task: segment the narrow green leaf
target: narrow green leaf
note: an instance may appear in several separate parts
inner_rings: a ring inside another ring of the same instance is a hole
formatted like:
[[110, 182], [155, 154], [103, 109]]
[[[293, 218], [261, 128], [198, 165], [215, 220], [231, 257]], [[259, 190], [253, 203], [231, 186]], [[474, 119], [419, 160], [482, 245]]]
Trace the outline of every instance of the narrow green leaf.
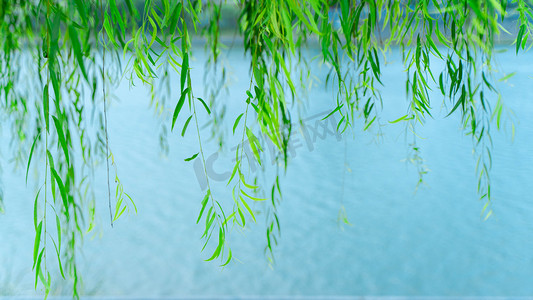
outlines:
[[252, 218], [253, 218], [254, 222], [256, 222], [256, 220], [252, 210], [245, 200], [244, 199], [243, 197], [240, 197], [241, 201]]
[[73, 49], [75, 57], [82, 72], [83, 77], [88, 81], [88, 78], [83, 59], [83, 53], [78, 36], [78, 33], [76, 29], [72, 25], [68, 27], [69, 35]]
[[128, 193], [124, 193], [124, 194], [130, 201], [130, 202], [133, 206], [136, 214], [138, 213], [137, 208], [134, 201], [133, 200]]
[[443, 73], [441, 73], [439, 77], [439, 87], [441, 91], [442, 94], [445, 95], [445, 92], [443, 80]]
[[244, 114], [245, 113], [241, 113], [237, 118], [234, 123], [233, 128], [233, 134], [235, 134], [235, 131], [239, 123], [239, 122], [243, 116]]
[[208, 114], [211, 114], [211, 112], [208, 106], [205, 101], [201, 98], [195, 98], [197, 99], [201, 102]]
[[187, 128], [193, 116], [192, 114], [186, 121], [182, 130], [181, 134], [182, 138], [185, 134]]
[[235, 217], [236, 213], [234, 210], [228, 217], [226, 217], [222, 224], [222, 226], [226, 226], [227, 222], [233, 218]]
[[76, 7], [79, 14], [82, 19], [83, 23], [86, 24], [87, 22], [87, 15], [85, 11], [85, 8], [83, 4], [82, 0], [75, 0]]
[[181, 76], [180, 80], [181, 86], [181, 90], [184, 91], [186, 79], [187, 79], [189, 64], [189, 59], [187, 51], [186, 53], [185, 51], [184, 56], [182, 62], [181, 72], [180, 76]]
[[[366, 126], [365, 126], [363, 130], [365, 131], [373, 124], [377, 117], [378, 116], [374, 116], [371, 120], [372, 121], [368, 122]], [[344, 132], [344, 129], [343, 130]]]
[[223, 267], [227, 265], [228, 265], [232, 258], [232, 253], [230, 248], [229, 251], [228, 258], [225, 263], [220, 266]]
[[49, 86], [47, 83], [44, 87], [43, 94], [43, 110], [46, 128], [46, 131], [49, 132]]
[[340, 104], [342, 105], [338, 106], [331, 112], [323, 118], [320, 120], [324, 120], [326, 119], [336, 112], [340, 110], [343, 106], [345, 104]]
[[248, 188], [252, 190], [254, 190], [258, 188], [258, 186], [247, 184], [249, 183], [246, 183], [244, 176], [241, 172], [239, 172], [239, 176], [241, 180], [242, 183]]
[[392, 124], [397, 123], [404, 120], [409, 120], [413, 118], [413, 116], [409, 117], [408, 115], [405, 115], [393, 121], [390, 121], [388, 122]]
[[260, 198], [252, 196], [251, 196], [248, 194], [243, 190], [241, 190], [241, 193], [252, 200], [257, 201], [264, 201], [267, 199], [263, 198]]
[[188, 158], [184, 159], [184, 161], [190, 161], [196, 158], [199, 154], [200, 153], [195, 153], [195, 154]]
[[122, 208], [122, 209], [118, 215], [115, 215], [114, 219], [112, 220], [114, 221], [118, 220], [120, 217], [125, 211], [127, 207], [126, 206], [125, 204]]
[[27, 167], [25, 179], [26, 184], [27, 184], [29, 169], [31, 162], [35, 146], [37, 141], [40, 136], [40, 131], [36, 136], [31, 147], [31, 148], [27, 165]]
[[180, 98], [175, 108], [173, 115], [171, 130], [173, 130], [173, 128], [180, 112], [184, 104], [186, 95], [189, 91], [189, 88], [186, 88], [181, 94]]
[[34, 228], [36, 232], [37, 230], [37, 222], [38, 218], [37, 214], [38, 206], [38, 199], [41, 189], [42, 188], [40, 188], [37, 193], [34, 202]]
[[246, 224], [246, 220], [242, 211], [241, 208], [240, 204], [237, 201], [237, 210], [242, 223], [242, 227], [244, 228]]
[[489, 89], [489, 90], [494, 91], [495, 91], [495, 90], [488, 80], [487, 79], [484, 72], [482, 72], [482, 78], [484, 82]]
[[33, 265], [32, 270], [34, 269], [37, 263], [37, 259], [38, 253], [40, 246], [41, 235], [42, 229], [42, 221], [40, 221], [38, 226], [37, 227], [35, 238], [34, 245], [33, 262], [34, 261]]
[[521, 24], [520, 27], [519, 31], [517, 35], [516, 42], [516, 54], [518, 54], [521, 44], [522, 46], [522, 41], [524, 33], [526, 29], [526, 24]]
[[[233, 169], [232, 173], [230, 177], [230, 179], [229, 179], [227, 184], [229, 185], [229, 184], [232, 180], [237, 172], [237, 171], [239, 168], [240, 161], [239, 163], [238, 159]], [[237, 151], [238, 153], [238, 148]]]
[[259, 152], [261, 149], [257, 138], [247, 126], [246, 128], [246, 133], [248, 138], [249, 144], [256, 158], [258, 163], [261, 164], [260, 156]]
[[181, 2], [178, 2], [174, 7], [174, 8], [171, 14], [168, 22], [168, 26], [172, 35], [173, 35], [176, 29], [176, 26], [179, 19], [179, 17], [181, 13], [182, 6]]
[[303, 11], [299, 6], [301, 2], [300, 1], [292, 0], [288, 0], [287, 3], [288, 3], [290, 8], [306, 26], [308, 29], [319, 35], [320, 35], [320, 31], [319, 31], [317, 26], [312, 17], [308, 19], [304, 14], [304, 12], [309, 16], [310, 12], [304, 7]]
[[[208, 232], [211, 226], [214, 221], [216, 214], [214, 213], [213, 212], [214, 207], [212, 205], [208, 211], [208, 212], [207, 216], [205, 220], [205, 228], [202, 237], [207, 237]], [[203, 249], [202, 250], [203, 252]]]
[[501, 81], [505, 81], [509, 79], [515, 75], [516, 75], [516, 72], [513, 72], [505, 76], [498, 80]]
[[220, 252], [224, 243], [224, 234], [222, 228], [220, 228], [219, 231], [219, 240], [217, 248], [215, 250], [210, 258], [205, 260], [206, 261], [210, 261], [216, 258], [220, 255]]
[[490, 210], [485, 217], [484, 220], [485, 221], [489, 219], [493, 212], [494, 211]]
[[41, 275], [41, 262], [43, 254], [45, 250], [45, 248], [43, 248], [40, 252], [38, 257], [34, 266], [36, 274], [35, 277], [35, 289], [37, 288], [37, 284], [39, 275]]
[[70, 165], [69, 160], [69, 156], [68, 149], [67, 145], [66, 138], [63, 131], [62, 125], [58, 119], [54, 116], [52, 116], [57, 132], [60, 144], [63, 150], [67, 164], [68, 165]]
[[60, 249], [56, 243], [53, 238], [51, 239], [54, 245], [55, 251], [56, 251], [56, 255], [58, 260], [58, 265], [60, 270], [61, 276], [64, 278], [62, 279], [66, 279], [64, 273], [61, 261]]
[[[105, 14], [104, 19], [104, 26], [105, 32], [106, 32], [110, 42], [114, 45], [116, 46], [118, 45], [116, 42], [115, 37], [114, 39], [115, 35], [114, 27], [110, 24], [109, 17], [107, 14]], [[135, 44], [137, 44], [136, 42]], [[137, 38], [137, 35], [136, 36]]]
[[62, 180], [54, 168], [51, 167], [50, 170], [53, 178], [58, 185], [63, 203], [65, 210], [65, 214], [68, 220], [69, 213], [69, 209], [67, 192]]
[[210, 194], [210, 191], [209, 188], [201, 203], [202, 205], [201, 211], [200, 212], [196, 223], [198, 224], [201, 219], [202, 216], [206, 206], [207, 205]]
[[459, 99], [454, 106], [450, 112], [444, 117], [447, 117], [451, 115], [460, 105], [464, 103], [465, 99], [465, 89], [463, 85], [463, 91]]
[[61, 224], [58, 216], [56, 214], [56, 223], [57, 233], [58, 243], [60, 247], [61, 245], [61, 241], [62, 237], [61, 232]]

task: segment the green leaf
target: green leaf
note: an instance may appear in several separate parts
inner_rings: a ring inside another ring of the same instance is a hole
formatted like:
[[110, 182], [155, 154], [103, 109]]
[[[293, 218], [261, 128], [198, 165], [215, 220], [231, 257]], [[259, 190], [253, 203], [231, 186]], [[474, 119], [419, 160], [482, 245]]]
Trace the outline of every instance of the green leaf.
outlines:
[[61, 247], [61, 224], [58, 216], [56, 214], [56, 223], [57, 233], [58, 243]]
[[257, 201], [264, 201], [267, 199], [263, 198], [260, 198], [248, 195], [244, 190], [241, 190], [241, 193], [252, 200]]
[[509, 79], [515, 75], [516, 75], [516, 72], [513, 72], [505, 76], [498, 80], [501, 81], [505, 81]]
[[443, 73], [441, 73], [439, 77], [439, 87], [441, 91], [442, 95], [445, 95], [445, 92], [443, 80]]
[[261, 164], [260, 156], [259, 152], [261, 149], [257, 138], [247, 126], [246, 128], [246, 132], [250, 146], [259, 164]]
[[31, 162], [35, 146], [37, 141], [40, 136], [40, 131], [35, 138], [31, 147], [31, 148], [28, 161], [26, 173], [25, 180], [26, 184], [27, 184], [29, 169]]
[[87, 22], [87, 15], [85, 11], [85, 8], [83, 4], [82, 0], [75, 0], [76, 7], [80, 16], [82, 19], [84, 24], [88, 23]]
[[148, 44], [148, 48], [151, 48], [153, 44], [156, 40], [157, 36], [157, 27], [152, 17], [149, 17], [148, 19], [153, 30], [152, 35], [152, 37], [150, 43]]
[[208, 106], [205, 101], [201, 98], [195, 98], [197, 99], [201, 102], [208, 114], [211, 114], [211, 112]]
[[168, 22], [168, 26], [170, 30], [171, 34], [174, 34], [179, 17], [181, 13], [182, 6], [181, 2], [178, 2], [174, 7], [174, 8], [171, 14]]
[[223, 267], [225, 266], [228, 265], [232, 258], [232, 253], [230, 248], [229, 251], [229, 252], [227, 261], [223, 264], [220, 266]]
[[414, 118], [413, 114], [410, 118], [408, 115], [405, 115], [393, 121], [390, 121], [388, 122], [392, 124], [397, 123], [404, 120], [410, 120]]
[[213, 212], [214, 207], [212, 205], [208, 211], [208, 212], [207, 216], [205, 220], [205, 224], [206, 224], [204, 232], [202, 236], [202, 237], [206, 237], [211, 226], [214, 221], [216, 214], [214, 213]]
[[518, 54], [521, 44], [522, 46], [522, 41], [524, 33], [526, 29], [526, 24], [521, 24], [517, 35], [516, 42], [516, 54]]
[[227, 222], [233, 218], [235, 217], [236, 212], [234, 211], [226, 218], [225, 219], [222, 224], [222, 226], [226, 226]]
[[484, 221], [488, 220], [489, 219], [493, 212], [491, 209], [486, 215], [484, 219]]
[[458, 101], [457, 101], [455, 105], [450, 112], [444, 117], [447, 117], [451, 115], [459, 106], [465, 102], [465, 89], [463, 85], [463, 92], [462, 92], [460, 97]]
[[36, 231], [34, 244], [33, 261], [34, 261], [33, 265], [32, 270], [36, 267], [38, 259], [38, 254], [40, 246], [41, 235], [42, 229], [42, 221], [40, 221], [38, 226], [37, 227]]
[[67, 144], [66, 140], [61, 123], [59, 121], [55, 116], [52, 116], [57, 132], [60, 144], [63, 150], [67, 164], [68, 165], [70, 165], [69, 160], [69, 156]]
[[173, 130], [175, 123], [182, 108], [184, 104], [187, 93], [189, 92], [189, 88], [186, 88], [181, 94], [180, 98], [175, 108], [173, 115], [171, 130]]
[[201, 219], [202, 216], [206, 206], [207, 205], [210, 194], [210, 191], [209, 188], [201, 203], [202, 205], [202, 207], [197, 220], [196, 224], [198, 224]]
[[[240, 161], [238, 159], [236, 163], [237, 164], [235, 164], [231, 175], [228, 181], [227, 185], [229, 185], [229, 184], [232, 180], [237, 172], [237, 171], [239, 168]], [[236, 152], [237, 154], [238, 157], [238, 148]]]
[[37, 222], [38, 218], [37, 214], [38, 206], [38, 199], [41, 189], [42, 188], [40, 188], [37, 193], [34, 202], [34, 227], [36, 232], [37, 230]]
[[54, 247], [56, 251], [56, 256], [58, 260], [58, 264], [60, 272], [61, 275], [63, 279], [66, 279], [64, 273], [61, 261], [60, 249], [56, 243], [55, 242], [53, 238], [52, 241], [54, 243]]
[[304, 12], [309, 16], [310, 12], [304, 7], [304, 10], [300, 9], [299, 4], [301, 3], [300, 1], [292, 0], [288, 0], [287, 3], [288, 3], [290, 8], [307, 27], [309, 29], [315, 33], [319, 35], [320, 35], [320, 31], [318, 30], [317, 26], [312, 17], [308, 19], [304, 16], [303, 12]]
[[65, 211], [65, 214], [68, 220], [69, 213], [69, 209], [67, 192], [62, 180], [54, 168], [51, 167], [50, 169], [52, 176], [58, 185], [63, 203]]
[[[378, 116], [374, 116], [371, 120], [371, 121], [367, 123], [367, 124], [364, 128], [363, 130], [366, 131], [369, 127], [370, 129], [370, 127], [376, 119], [377, 117]], [[338, 132], [338, 127], [337, 130]], [[344, 129], [343, 130], [344, 132]]]
[[260, 187], [252, 185], [251, 185], [247, 183], [246, 182], [243, 174], [239, 171], [239, 175], [242, 183], [248, 188], [252, 190], [258, 189]]
[[136, 214], [138, 213], [137, 208], [134, 201], [133, 200], [130, 196], [129, 194], [124, 192], [124, 194], [130, 201], [130, 202], [133, 206]]
[[331, 112], [323, 118], [320, 120], [324, 120], [326, 119], [336, 112], [340, 110], [343, 106], [345, 104], [340, 104], [342, 105], [338, 106]]
[[185, 134], [187, 128], [193, 116], [192, 114], [186, 121], [182, 130], [181, 134], [182, 138]]
[[196, 158], [199, 154], [200, 153], [195, 153], [195, 154], [188, 158], [184, 159], [184, 161], [190, 161]]
[[224, 243], [224, 233], [221, 227], [219, 230], [219, 240], [217, 248], [216, 248], [211, 257], [205, 260], [206, 261], [210, 261], [216, 258], [220, 255], [221, 250]]
[[243, 197], [240, 197], [241, 201], [252, 218], [253, 218], [254, 222], [256, 222], [256, 220], [252, 210], [245, 200], [244, 199]]
[[[246, 220], [242, 211], [240, 204], [237, 201], [237, 210], [242, 223], [242, 227], [244, 228], [246, 223]], [[238, 222], [237, 223], [240, 225]]]
[[125, 212], [126, 208], [127, 208], [125, 204], [122, 208], [122, 211], [121, 209], [120, 213], [117, 214], [116, 212], [115, 215], [113, 219], [113, 221], [115, 221], [119, 219], [121, 215]]
[[187, 79], [189, 64], [189, 59], [187, 51], [186, 53], [185, 51], [184, 56], [182, 62], [180, 84], [181, 82], [181, 90], [184, 91], [186, 79]]
[[46, 128], [46, 131], [49, 132], [49, 86], [47, 83], [44, 87], [43, 94], [43, 110]]
[[114, 37], [115, 36], [114, 27], [110, 25], [109, 16], [106, 14], [104, 17], [104, 26], [105, 32], [106, 32], [110, 42], [114, 45], [117, 45], [116, 41]]
[[45, 250], [45, 248], [43, 248], [40, 252], [38, 257], [34, 266], [36, 270], [35, 281], [35, 289], [37, 288], [37, 284], [39, 275], [41, 275], [42, 271], [41, 270], [41, 262], [43, 254]]
[[78, 37], [78, 33], [76, 29], [71, 24], [68, 29], [71, 42], [73, 48], [74, 54], [84, 78], [88, 81], [88, 78], [83, 59], [83, 53]]
[[245, 113], [241, 113], [237, 118], [234, 123], [233, 128], [233, 134], [235, 134], [235, 131], [239, 123], [239, 122], [243, 116], [244, 114]]

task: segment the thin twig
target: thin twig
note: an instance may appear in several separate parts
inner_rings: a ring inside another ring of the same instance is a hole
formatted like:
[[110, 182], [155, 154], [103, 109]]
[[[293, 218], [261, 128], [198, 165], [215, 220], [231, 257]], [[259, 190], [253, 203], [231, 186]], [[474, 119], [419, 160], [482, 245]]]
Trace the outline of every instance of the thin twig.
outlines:
[[105, 34], [104, 27], [103, 29], [104, 17], [103, 0], [100, 1], [100, 6], [102, 22], [102, 43], [103, 47], [102, 68], [102, 87], [104, 107], [103, 106], [104, 116], [104, 126], [106, 145], [106, 163], [107, 177], [108, 199], [108, 204], [110, 217], [111, 227], [113, 227], [113, 218], [111, 202], [110, 182], [109, 161], [109, 148], [108, 133], [107, 114], [106, 103], [105, 80], [105, 57], [106, 53]]

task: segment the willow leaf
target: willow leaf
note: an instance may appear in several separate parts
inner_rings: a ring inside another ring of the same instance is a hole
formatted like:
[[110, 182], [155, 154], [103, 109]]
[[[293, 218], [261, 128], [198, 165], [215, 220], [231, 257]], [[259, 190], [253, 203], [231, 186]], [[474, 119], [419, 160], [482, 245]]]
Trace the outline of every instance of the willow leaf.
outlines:
[[70, 164], [69, 159], [69, 154], [65, 135], [62, 126], [61, 122], [54, 116], [52, 116], [57, 132], [59, 141], [62, 149], [64, 153], [67, 164], [68, 165]]
[[184, 161], [190, 161], [196, 158], [199, 154], [200, 153], [195, 153], [195, 154], [188, 158], [184, 159]]
[[181, 134], [182, 138], [185, 134], [187, 128], [193, 116], [192, 114], [191, 116], [189, 116], [184, 125], [182, 130]]
[[181, 94], [181, 95], [177, 104], [174, 111], [173, 116], [171, 130], [173, 130], [175, 123], [182, 108], [185, 102], [185, 100], [186, 96], [189, 91], [189, 88], [186, 88]]
[[35, 138], [31, 147], [31, 148], [28, 160], [25, 179], [26, 184], [27, 184], [29, 169], [31, 162], [35, 146], [37, 141], [40, 136], [40, 132]]

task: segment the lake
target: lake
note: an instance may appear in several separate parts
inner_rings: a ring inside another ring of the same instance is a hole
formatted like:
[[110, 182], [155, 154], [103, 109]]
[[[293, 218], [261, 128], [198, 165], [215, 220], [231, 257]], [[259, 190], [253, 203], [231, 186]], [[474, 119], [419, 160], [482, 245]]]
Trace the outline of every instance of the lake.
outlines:
[[[500, 70], [517, 74], [505, 82], [497, 82], [508, 108], [513, 110], [517, 129], [513, 140], [508, 118], [500, 132], [493, 131], [492, 173], [493, 215], [486, 222], [481, 215], [483, 205], [476, 193], [477, 178], [471, 138], [462, 133], [458, 116], [445, 117], [451, 106], [445, 109], [438, 93], [434, 93], [433, 118], [418, 128], [421, 155], [430, 171], [425, 177], [426, 184], [416, 190], [417, 168], [405, 162], [412, 137], [405, 137], [405, 124], [388, 124], [406, 113], [407, 107], [403, 67], [397, 52], [393, 53], [387, 66], [383, 67], [383, 109], [381, 133], [375, 127], [364, 133], [360, 127], [341, 137], [331, 130], [315, 132], [311, 143], [301, 138], [293, 145], [288, 169], [281, 181], [284, 197], [278, 209], [281, 228], [279, 244], [274, 250], [276, 262], [271, 268], [265, 256], [265, 220], [262, 214], [244, 230], [234, 229], [229, 239], [235, 260], [223, 269], [218, 262], [203, 262], [211, 253], [201, 252], [203, 225], [195, 225], [205, 188], [196, 163], [182, 160], [198, 151], [197, 138], [191, 126], [184, 139], [179, 136], [181, 129], [168, 135], [169, 154], [161, 153], [158, 134], [162, 120], [168, 123], [176, 99], [169, 102], [163, 119], [156, 117], [150, 107], [148, 90], [140, 85], [130, 88], [126, 81], [114, 92], [119, 100], [112, 103], [109, 113], [109, 137], [122, 185], [136, 202], [139, 213], [122, 216], [112, 229], [108, 223], [105, 165], [96, 169], [97, 228], [86, 237], [78, 260], [85, 295], [99, 297], [194, 297], [357, 296], [533, 296], [533, 199], [531, 195], [533, 167], [533, 52], [516, 56], [512, 50], [497, 55]], [[34, 297], [32, 262], [34, 236], [33, 221], [34, 184], [24, 184], [24, 170], [13, 172], [7, 162], [9, 155], [4, 150], [2, 179], [6, 213], [0, 216], [0, 296]], [[227, 57], [230, 93], [222, 97], [228, 104], [228, 122], [230, 127], [241, 108], [249, 84], [248, 61], [242, 57], [242, 49], [235, 48]], [[331, 93], [318, 84], [310, 90], [306, 106], [299, 113], [314, 130], [323, 130], [332, 126], [321, 117], [336, 106]], [[232, 167], [234, 139], [229, 137], [226, 149], [216, 156], [217, 148], [213, 141], [205, 146], [206, 156], [212, 158], [214, 194], [223, 201], [233, 201], [223, 181]], [[203, 49], [197, 48], [192, 64], [195, 95], [203, 96]], [[352, 225], [340, 226], [336, 218], [342, 204]], [[312, 74], [323, 81], [327, 69], [317, 63]], [[52, 293], [61, 294], [68, 288], [68, 283], [59, 283]], [[210, 132], [203, 130], [205, 141]]]

